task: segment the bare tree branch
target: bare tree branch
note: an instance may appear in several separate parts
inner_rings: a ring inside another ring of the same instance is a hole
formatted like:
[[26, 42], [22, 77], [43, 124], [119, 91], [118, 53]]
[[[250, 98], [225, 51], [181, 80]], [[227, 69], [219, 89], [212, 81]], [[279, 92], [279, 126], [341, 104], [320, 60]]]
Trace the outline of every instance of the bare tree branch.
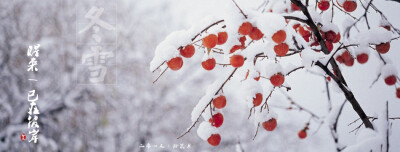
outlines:
[[[210, 106], [211, 102], [212, 104], [213, 99], [211, 99], [208, 103], [203, 109], [199, 116], [197, 118], [195, 122], [191, 125], [187, 131], [177, 138], [178, 139], [182, 138], [185, 135], [191, 131], [191, 130], [196, 124], [200, 119], [201, 115], [204, 113], [208, 106]], [[232, 77], [237, 70], [239, 68], [235, 68], [233, 71], [223, 83], [220, 87], [216, 92], [215, 95], [217, 95], [222, 89], [225, 85]]]
[[[318, 61], [316, 65], [323, 69], [326, 73], [332, 77], [339, 86], [344, 93], [345, 96], [347, 100], [351, 103], [353, 108], [362, 120], [367, 128], [369, 128], [373, 129], [373, 125], [372, 124], [367, 117], [367, 116], [364, 111], [361, 107], [358, 102], [355, 98], [353, 93], [348, 89], [347, 84], [335, 60], [330, 60], [329, 62], [337, 76], [332, 74], [328, 68], [325, 65]], [[307, 17], [307, 21], [306, 22], [311, 28], [318, 41], [321, 46], [322, 52], [326, 53], [324, 54], [329, 54], [329, 51], [317, 27], [312, 19], [310, 14], [306, 6], [304, 6], [300, 0], [291, 0], [291, 2], [298, 6], [302, 11], [305, 16]]]

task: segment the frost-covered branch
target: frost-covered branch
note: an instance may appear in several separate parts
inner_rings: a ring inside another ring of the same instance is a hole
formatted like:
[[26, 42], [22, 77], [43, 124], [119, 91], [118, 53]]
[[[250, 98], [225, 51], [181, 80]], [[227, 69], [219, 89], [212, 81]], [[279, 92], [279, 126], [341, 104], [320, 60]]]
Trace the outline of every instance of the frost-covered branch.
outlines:
[[[177, 138], [178, 139], [182, 138], [184, 136], [191, 131], [192, 128], [197, 124], [200, 119], [202, 114], [204, 113], [208, 106], [210, 106], [213, 100], [212, 98], [203, 109], [200, 114], [197, 118], [187, 130], [187, 131], [182, 134], [182, 135]], [[216, 96], [221, 90], [222, 90], [225, 85], [233, 76], [237, 70], [239, 68], [235, 68], [233, 71], [228, 77], [222, 84], [219, 88], [215, 93]]]
[[[204, 55], [202, 59], [202, 65], [205, 70], [210, 71], [214, 69], [215, 65], [221, 65], [223, 69], [231, 66], [236, 69], [226, 80], [224, 76], [207, 89], [206, 94], [200, 100], [192, 111], [192, 124], [178, 139], [187, 134], [200, 120], [200, 116], [204, 117], [205, 121], [200, 124], [197, 133], [203, 140], [214, 146], [218, 145], [221, 139], [218, 129], [223, 121], [222, 108], [217, 107], [213, 100], [225, 95], [219, 93], [235, 71], [240, 71], [237, 75], [245, 77], [239, 82], [244, 88], [243, 95], [250, 111], [248, 119], [254, 114], [257, 130], [253, 138], [257, 136], [260, 125], [267, 131], [272, 131], [276, 126], [276, 117], [272, 115], [274, 108], [282, 108], [288, 110], [298, 110], [311, 116], [304, 128], [299, 133], [299, 138], [304, 139], [312, 118], [322, 126], [327, 120], [320, 120], [325, 118], [296, 103], [287, 93], [292, 87], [285, 81], [285, 77], [298, 70], [303, 69], [311, 73], [324, 77], [328, 97], [330, 116], [329, 122], [332, 136], [335, 141], [337, 150], [342, 150], [343, 146], [339, 145], [339, 139], [337, 135], [338, 120], [344, 105], [348, 101], [363, 123], [367, 129], [373, 131], [374, 127], [356, 98], [346, 80], [339, 65], [343, 63], [347, 66], [353, 66], [355, 58], [361, 64], [365, 64], [368, 59], [369, 48], [390, 45], [388, 41], [392, 36], [390, 32], [386, 31], [387, 27], [374, 29], [370, 27], [367, 15], [369, 9], [374, 7], [372, 1], [368, 1], [368, 5], [364, 6], [365, 12], [360, 18], [355, 18], [350, 12], [354, 11], [358, 2], [350, 0], [351, 10], [338, 2], [338, 7], [331, 1], [315, 1], [321, 11], [314, 10], [308, 5], [309, 1], [299, 0], [290, 0], [291, 4], [277, 0], [276, 3], [281, 3], [281, 7], [274, 8], [275, 4], [264, 3], [256, 10], [261, 10], [261, 6], [267, 8], [270, 13], [256, 12], [249, 11], [246, 16], [247, 10], [240, 8], [236, 2], [231, 0], [236, 4], [231, 6], [240, 10], [225, 19], [224, 29], [211, 29], [206, 37], [199, 39], [194, 38], [189, 41], [193, 31], [200, 31], [200, 29], [173, 33], [178, 35], [177, 39], [183, 38], [181, 42], [167, 41], [172, 49], [159, 53], [156, 49], [156, 57], [164, 60], [158, 60], [157, 65], [166, 59], [172, 61], [177, 57], [179, 61], [176, 67], [168, 65], [174, 71], [179, 70], [182, 65], [182, 57], [189, 58], [186, 54], [175, 50], [177, 46], [188, 45], [195, 45], [204, 50]], [[356, 40], [348, 39], [340, 39], [340, 31], [333, 19], [334, 15], [334, 7], [356, 20], [354, 25], [365, 17], [368, 31], [358, 33], [361, 38]], [[283, 93], [290, 103], [289, 107], [276, 106], [272, 105], [270, 110], [268, 102], [276, 88]], [[345, 96], [346, 100], [340, 107], [333, 108], [328, 84]], [[302, 65], [281, 64], [287, 59], [295, 58], [294, 54], [300, 54]], [[208, 27], [195, 36], [199, 36], [209, 28], [219, 23], [214, 20], [207, 22]], [[265, 81], [270, 81], [273, 87], [265, 90], [265, 84], [260, 84], [260, 77]], [[378, 54], [381, 59], [387, 66], [385, 57]], [[332, 13], [323, 13], [331, 7]], [[387, 53], [376, 48], [376, 51], [383, 54]], [[215, 126], [217, 120], [221, 120], [219, 126]], [[344, 63], [344, 57], [350, 63]], [[287, 66], [283, 71], [282, 65]], [[169, 47], [156, 47], [160, 49]], [[196, 43], [202, 41], [202, 45]], [[377, 35], [373, 38], [368, 36]], [[223, 42], [219, 42], [220, 37]]]
[[[337, 64], [334, 60], [330, 60], [329, 62], [333, 69], [333, 71], [337, 74], [335, 75], [334, 75], [327, 69], [325, 65], [318, 61], [316, 65], [323, 69], [326, 73], [332, 77], [339, 86], [340, 88], [344, 93], [348, 101], [352, 104], [353, 108], [357, 113], [364, 123], [367, 128], [372, 128], [373, 130], [373, 126], [372, 124], [367, 117], [364, 111], [361, 107], [358, 102], [355, 98], [353, 93], [348, 89], [347, 84]], [[306, 17], [307, 17], [307, 23], [310, 27], [314, 33], [317, 38], [318, 41], [321, 46], [322, 50], [325, 54], [329, 54], [330, 51], [328, 49], [317, 27], [312, 19], [310, 14], [308, 11], [307, 7], [302, 4], [301, 1], [297, 0], [291, 0], [291, 2], [298, 6]]]
[[350, 34], [350, 30], [360, 21], [364, 18], [366, 22], [366, 24], [369, 30], [370, 28], [370, 27], [368, 19], [368, 10], [372, 4], [373, 0], [370, 0], [366, 8], [365, 6], [364, 9], [365, 10], [363, 15], [360, 18], [356, 19], [356, 20], [353, 24], [346, 28], [345, 33], [344, 31], [344, 36], [345, 34], [348, 38]]
[[344, 149], [344, 147], [339, 144], [339, 140], [337, 128], [338, 124], [339, 118], [342, 112], [344, 106], [347, 101], [345, 100], [341, 105], [339, 108], [332, 109], [330, 112], [331, 114], [330, 118], [334, 118], [333, 122], [330, 122], [330, 128], [332, 137], [334, 140], [336, 147], [336, 149], [338, 152]]
[[[205, 32], [212, 27], [219, 24], [220, 23], [224, 22], [224, 20], [219, 20], [206, 27], [198, 33], [192, 38], [191, 39], [192, 42], [199, 36], [203, 33]], [[161, 66], [167, 63], [167, 61], [163, 61], [162, 63], [157, 66], [157, 67], [152, 70], [153, 73], [158, 70]], [[179, 50], [183, 48], [185, 46], [180, 46], [180, 47], [176, 49]], [[161, 73], [160, 77], [162, 75]]]

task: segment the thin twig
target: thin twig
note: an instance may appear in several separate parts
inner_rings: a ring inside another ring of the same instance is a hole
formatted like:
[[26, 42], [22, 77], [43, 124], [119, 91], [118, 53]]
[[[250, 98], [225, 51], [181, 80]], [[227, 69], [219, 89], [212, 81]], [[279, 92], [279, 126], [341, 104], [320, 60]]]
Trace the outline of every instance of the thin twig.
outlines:
[[153, 81], [153, 84], [158, 81], [159, 78], [166, 72], [168, 68], [165, 68], [161, 74]]
[[298, 67], [290, 71], [285, 75], [287, 76], [291, 74], [291, 73], [304, 68], [304, 66], [299, 66], [301, 67]]
[[270, 109], [269, 111], [269, 107], [267, 102], [270, 97], [271, 97], [274, 90], [274, 88], [270, 93], [265, 100], [264, 104], [262, 105], [261, 106], [260, 112], [261, 110], [261, 113], [263, 109], [267, 108], [269, 114]]
[[259, 122], [257, 127], [256, 132], [253, 138], [253, 140], [254, 140], [258, 133], [258, 131], [260, 126], [260, 122]]
[[240, 11], [243, 16], [247, 19], [247, 16], [238, 5], [235, 1], [236, 0], [232, 0], [236, 6]]
[[192, 38], [191, 41], [193, 41], [204, 32], [208, 30], [210, 28], [222, 22], [224, 22], [224, 20], [220, 20], [210, 25], [204, 29], [199, 33]]
[[163, 63], [159, 65], [156, 69], [152, 71], [153, 73], [157, 70], [164, 64], [167, 62], [165, 60]]
[[379, 79], [381, 75], [381, 73], [379, 73], [377, 77], [372, 83], [369, 88], [373, 88], [372, 87]]

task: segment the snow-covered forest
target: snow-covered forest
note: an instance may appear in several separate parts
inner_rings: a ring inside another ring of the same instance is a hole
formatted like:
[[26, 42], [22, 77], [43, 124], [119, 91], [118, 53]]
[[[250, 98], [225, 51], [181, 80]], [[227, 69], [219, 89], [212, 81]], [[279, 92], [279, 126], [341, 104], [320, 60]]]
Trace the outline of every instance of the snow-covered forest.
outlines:
[[[91, 84], [81, 83], [84, 69], [81, 62], [84, 52], [77, 42], [91, 39], [91, 35], [77, 35], [82, 26], [77, 22], [85, 21], [85, 15], [96, 1], [46, 0], [15, 0], [0, 2], [0, 151], [156, 151], [162, 151], [275, 152], [320, 151], [333, 152], [400, 151], [400, 90], [400, 72], [400, 45], [399, 41], [400, 31], [400, 3], [396, 0], [322, 0], [317, 2], [313, 0], [118, 0], [107, 1], [99, 0], [105, 8], [101, 19], [115, 26], [115, 37], [103, 34], [102, 42], [116, 40], [113, 61], [114, 68], [108, 68], [106, 79], [111, 75], [112, 84]], [[29, 142], [28, 113], [29, 105], [27, 94], [34, 88], [40, 97], [36, 105], [40, 111], [38, 122], [40, 129], [37, 144]], [[38, 71], [33, 73], [26, 70], [29, 60], [27, 53], [28, 45], [40, 44], [40, 55], [38, 59]], [[220, 41], [222, 32], [228, 33], [225, 41], [212, 46], [204, 38], [215, 33]], [[195, 50], [193, 55], [183, 55], [179, 50], [191, 44]], [[286, 38], [278, 43], [273, 36], [279, 30], [285, 31]], [[376, 45], [390, 42], [390, 49], [382, 54]], [[286, 43], [288, 51], [283, 54], [275, 49], [275, 45]], [[175, 67], [167, 61], [181, 56], [181, 67]], [[245, 21], [251, 24], [249, 33], [239, 30]], [[221, 105], [214, 102], [222, 94], [225, 98], [226, 104]], [[231, 59], [235, 56], [244, 60], [241, 65]], [[27, 140], [21, 141], [21, 133], [27, 134]], [[285, 77], [283, 83], [281, 77], [271, 78], [278, 73]], [[321, 47], [318, 40], [330, 41]], [[216, 134], [220, 137], [211, 141], [209, 137]], [[250, 34], [257, 26], [259, 33]], [[202, 63], [213, 57], [214, 62]], [[385, 79], [393, 75], [395, 80]], [[355, 108], [357, 102], [362, 110]], [[29, 81], [30, 77], [39, 81]], [[274, 117], [275, 124], [269, 122]], [[363, 113], [367, 116], [361, 119]]]

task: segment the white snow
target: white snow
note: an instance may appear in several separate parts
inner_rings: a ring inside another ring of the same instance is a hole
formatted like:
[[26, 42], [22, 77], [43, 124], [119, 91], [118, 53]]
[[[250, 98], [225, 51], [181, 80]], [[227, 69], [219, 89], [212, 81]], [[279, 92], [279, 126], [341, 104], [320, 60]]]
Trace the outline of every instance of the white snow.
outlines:
[[383, 75], [380, 75], [384, 78], [385, 78], [392, 75], [397, 76], [398, 74], [398, 72], [395, 66], [396, 65], [391, 64], [388, 64], [384, 65], [381, 69], [381, 74]]
[[[257, 93], [259, 93], [263, 94], [263, 89], [260, 84], [256, 80], [249, 78], [242, 82], [242, 89], [241, 96], [244, 97], [245, 100], [249, 108], [253, 107], [254, 106], [253, 102], [253, 98], [255, 98]], [[263, 95], [263, 99], [264, 99], [265, 99], [265, 95]]]
[[[188, 30], [181, 30], [173, 32], [169, 35], [156, 47], [155, 54], [151, 62], [150, 63], [150, 71], [153, 71], [160, 65], [165, 61], [167, 61], [177, 56], [179, 56], [180, 52], [179, 52], [178, 48], [183, 47], [193, 42], [190, 40], [198, 33], [200, 33], [203, 29], [212, 24], [218, 21], [219, 20], [213, 17], [206, 17], [206, 18], [202, 20], [198, 23], [196, 23]], [[218, 32], [219, 31], [215, 29], [214, 34]], [[198, 37], [197, 39], [198, 39], [202, 37]], [[202, 34], [205, 35], [209, 35], [207, 34]]]
[[323, 25], [321, 28], [321, 30], [325, 32], [332, 31], [336, 33], [336, 34], [340, 32], [340, 31], [337, 25], [333, 23], [332, 23], [329, 21], [325, 21], [322, 23]]
[[[325, 121], [330, 127], [333, 127], [334, 123], [335, 123], [340, 111], [341, 105], [339, 104], [335, 104], [337, 105], [332, 106], [332, 108], [328, 115], [326, 116]], [[344, 101], [347, 102], [349, 101]]]
[[366, 152], [370, 151], [377, 152], [381, 150], [381, 144], [383, 140], [382, 137], [377, 134], [378, 133], [368, 128], [364, 128], [360, 130], [360, 131], [356, 141], [357, 143], [354, 145], [348, 146], [345, 150], [344, 148], [343, 152]]
[[[260, 14], [256, 14], [254, 18], [252, 19], [255, 24], [262, 32], [269, 42], [273, 40], [271, 38], [273, 34], [280, 30], [283, 30], [285, 26], [286, 28], [286, 23], [285, 18], [281, 15], [273, 13], [262, 13], [264, 14], [258, 13]], [[291, 36], [287, 35], [287, 39], [288, 38]]]
[[370, 53], [370, 51], [368, 47], [366, 46], [365, 46], [362, 45], [358, 47], [354, 49], [354, 54], [357, 55], [361, 54], [365, 54], [369, 55]]
[[283, 69], [282, 65], [278, 63], [270, 62], [271, 63], [267, 63], [265, 66], [265, 77], [269, 78], [274, 75], [278, 73], [281, 73], [282, 75], [286, 75], [286, 74]]
[[207, 140], [212, 134], [216, 134], [219, 133], [218, 129], [210, 125], [212, 124], [206, 121], [202, 121], [204, 122], [200, 123], [199, 128], [198, 126], [197, 133], [198, 135], [202, 140], [207, 141]]
[[[304, 49], [301, 53], [302, 61], [302, 65], [306, 67], [306, 68], [310, 68], [313, 64], [314, 63], [318, 61], [318, 60], [322, 60], [326, 58], [328, 56], [323, 53], [322, 52], [318, 53], [313, 50], [309, 48]], [[326, 60], [328, 60], [327, 58]], [[322, 63], [324, 63], [323, 61]]]
[[[256, 111], [254, 115], [254, 123], [256, 127], [257, 127], [259, 123], [263, 124], [262, 123], [271, 119], [274, 118], [277, 120], [278, 120], [278, 116], [277, 113], [276, 113], [271, 109], [270, 108], [269, 113], [267, 109], [265, 109], [261, 111], [260, 110]], [[257, 108], [255, 109], [260, 109], [258, 108]]]
[[389, 42], [392, 38], [392, 36], [391, 32], [386, 30], [386, 29], [379, 27], [368, 30], [360, 32], [357, 37], [357, 38], [354, 43], [356, 44], [360, 44], [361, 46], [376, 45], [383, 43]]

